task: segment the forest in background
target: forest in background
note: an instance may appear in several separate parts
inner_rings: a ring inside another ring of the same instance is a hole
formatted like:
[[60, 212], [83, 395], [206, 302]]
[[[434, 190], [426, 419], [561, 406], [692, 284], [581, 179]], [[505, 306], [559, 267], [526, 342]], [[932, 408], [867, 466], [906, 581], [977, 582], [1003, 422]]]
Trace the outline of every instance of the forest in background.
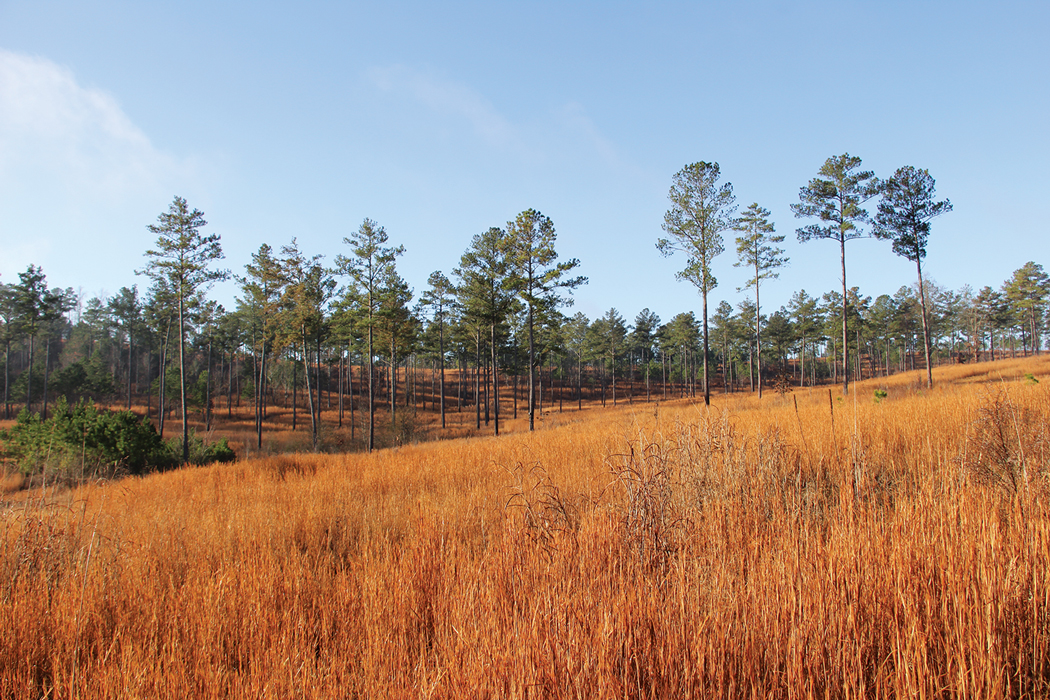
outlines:
[[[125, 286], [110, 298], [86, 297], [70, 288], [50, 287], [43, 270], [31, 265], [16, 282], [0, 285], [0, 341], [3, 351], [3, 418], [13, 419], [21, 407], [46, 419], [49, 403], [63, 397], [69, 406], [85, 398], [139, 411], [164, 433], [174, 416], [183, 428], [182, 461], [189, 461], [188, 416], [208, 431], [217, 412], [251, 405], [260, 449], [269, 410], [290, 407], [293, 430], [306, 426], [317, 450], [322, 419], [352, 428], [348, 449], [373, 449], [377, 405], [383, 403], [390, 426], [396, 425], [398, 408], [436, 412], [445, 428], [447, 411], [474, 411], [477, 429], [518, 413], [518, 401], [531, 420], [544, 401], [616, 403], [704, 394], [844, 382], [948, 363], [972, 362], [1040, 352], [1047, 327], [1050, 281], [1041, 264], [1026, 262], [998, 287], [946, 289], [921, 274], [930, 219], [950, 210], [950, 202], [934, 202], [933, 181], [925, 171], [903, 168], [886, 182], [858, 169], [861, 160], [847, 156], [829, 158], [819, 176], [801, 190], [796, 216], [822, 222], [798, 230], [799, 240], [830, 237], [842, 243], [845, 280], [845, 242], [865, 234], [891, 239], [895, 250], [918, 264], [921, 282], [872, 297], [856, 287], [813, 293], [798, 289], [787, 305], [766, 314], [758, 305], [760, 284], [786, 263], [766, 211], [754, 203], [738, 218], [730, 183], [718, 183], [718, 164], [696, 163], [676, 174], [659, 249], [666, 254], [683, 251], [689, 259], [679, 277], [695, 283], [704, 298], [704, 314], [686, 310], [666, 321], [644, 308], [631, 319], [614, 308], [596, 319], [565, 312], [572, 290], [585, 283], [576, 260], [558, 261], [553, 221], [533, 209], [473, 237], [454, 271], [432, 273], [423, 292], [415, 294], [396, 269], [403, 247], [391, 244], [381, 225], [366, 218], [329, 265], [293, 240], [276, 250], [264, 243], [235, 277], [240, 291], [235, 310], [207, 298], [212, 283], [231, 275], [221, 267], [220, 236], [203, 234], [204, 216], [179, 196], [149, 229], [158, 239], [140, 272], [151, 282], [145, 292]], [[738, 265], [755, 271], [737, 306], [723, 301], [706, 314], [706, 293], [718, 283], [711, 273], [714, 258], [724, 250], [723, 235], [735, 234]], [[871, 218], [860, 205], [879, 196], [879, 214]], [[904, 212], [905, 225], [890, 217]]]

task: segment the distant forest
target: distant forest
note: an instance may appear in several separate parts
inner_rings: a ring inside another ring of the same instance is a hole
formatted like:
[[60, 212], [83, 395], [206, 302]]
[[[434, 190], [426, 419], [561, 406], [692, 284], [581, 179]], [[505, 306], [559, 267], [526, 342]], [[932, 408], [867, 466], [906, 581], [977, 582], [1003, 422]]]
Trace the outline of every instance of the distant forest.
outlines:
[[[436, 412], [474, 410], [478, 426], [517, 411], [519, 398], [529, 418], [551, 403], [620, 402], [835, 384], [949, 363], [975, 362], [1039, 352], [1047, 327], [1050, 281], [1041, 264], [1026, 262], [997, 288], [949, 290], [922, 276], [931, 219], [951, 210], [951, 204], [934, 200], [933, 180], [926, 171], [903, 167], [885, 181], [859, 170], [859, 158], [831, 157], [791, 208], [807, 224], [796, 232], [801, 242], [823, 237], [841, 244], [843, 289], [795, 292], [786, 306], [767, 312], [760, 305], [761, 284], [786, 262], [766, 210], [756, 203], [739, 212], [729, 183], [719, 183], [718, 164], [694, 162], [675, 175], [658, 249], [684, 262], [680, 277], [698, 286], [704, 312], [683, 312], [666, 321], [645, 308], [626, 317], [614, 307], [597, 319], [565, 312], [573, 290], [585, 283], [576, 260], [558, 261], [554, 223], [535, 209], [473, 237], [454, 270], [434, 272], [418, 296], [398, 273], [397, 260], [402, 251], [377, 222], [366, 219], [329, 263], [292, 240], [276, 248], [263, 244], [244, 268], [231, 273], [239, 288], [235, 310], [208, 300], [211, 283], [232, 276], [223, 268], [220, 237], [206, 234], [204, 215], [179, 196], [148, 230], [157, 238], [138, 271], [149, 285], [125, 287], [109, 298], [85, 298], [71, 289], [51, 286], [41, 268], [32, 265], [13, 282], [0, 285], [0, 328], [4, 419], [13, 418], [20, 408], [46, 415], [48, 402], [86, 398], [137, 408], [163, 427], [165, 416], [195, 414], [209, 427], [214, 413], [245, 404], [254, 407], [260, 445], [267, 405], [293, 406], [316, 440], [321, 418], [342, 425], [348, 412], [359, 411], [364, 448], [373, 448], [376, 407], [381, 404], [393, 420], [399, 407]], [[917, 267], [916, 283], [873, 297], [845, 284], [847, 241], [863, 235], [883, 238]], [[724, 301], [708, 312], [706, 295], [717, 284], [713, 274], [728, 235], [736, 242], [736, 265], [751, 271], [750, 290], [735, 307]]]

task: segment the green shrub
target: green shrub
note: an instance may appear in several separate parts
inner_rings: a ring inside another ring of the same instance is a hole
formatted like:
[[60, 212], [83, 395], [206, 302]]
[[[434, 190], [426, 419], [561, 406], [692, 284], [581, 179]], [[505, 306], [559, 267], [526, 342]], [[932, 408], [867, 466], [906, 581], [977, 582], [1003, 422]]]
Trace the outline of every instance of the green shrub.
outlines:
[[[214, 462], [227, 463], [236, 459], [236, 453], [228, 446], [227, 438], [223, 437], [216, 442], [206, 444], [192, 429], [189, 433], [189, 464], [204, 465]], [[180, 435], [167, 440], [165, 446], [169, 454], [176, 458], [181, 458], [182, 452], [182, 439]]]
[[38, 414], [21, 411], [14, 426], [8, 430], [0, 432], [0, 439], [8, 456], [15, 459], [24, 474], [36, 473], [49, 466], [84, 473], [124, 470], [139, 474], [149, 468], [167, 467], [176, 463], [150, 421], [127, 411], [112, 412], [99, 408], [89, 401], [83, 400], [71, 405], [61, 397], [53, 407], [51, 416], [43, 421]]

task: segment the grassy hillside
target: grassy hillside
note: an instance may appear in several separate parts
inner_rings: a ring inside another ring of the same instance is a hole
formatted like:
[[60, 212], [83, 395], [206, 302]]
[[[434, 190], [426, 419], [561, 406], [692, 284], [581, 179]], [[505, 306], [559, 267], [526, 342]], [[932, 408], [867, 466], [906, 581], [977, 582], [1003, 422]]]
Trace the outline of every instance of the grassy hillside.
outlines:
[[413, 445], [366, 455], [284, 455], [91, 485], [74, 491], [26, 491], [0, 511], [0, 697], [571, 697], [1046, 696], [1050, 685], [1050, 358], [1036, 358], [940, 369], [934, 391], [924, 392], [918, 372], [859, 383], [848, 399], [825, 387], [766, 397], [716, 396], [711, 409], [681, 401], [548, 415], [539, 432]]

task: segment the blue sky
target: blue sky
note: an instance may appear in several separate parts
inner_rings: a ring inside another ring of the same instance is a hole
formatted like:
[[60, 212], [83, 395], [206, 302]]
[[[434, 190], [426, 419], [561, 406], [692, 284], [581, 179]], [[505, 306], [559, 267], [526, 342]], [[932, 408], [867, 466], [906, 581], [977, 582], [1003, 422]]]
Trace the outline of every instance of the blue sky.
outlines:
[[[694, 288], [673, 278], [685, 261], [661, 258], [656, 249], [672, 175], [688, 162], [717, 161], [743, 208], [754, 200], [769, 209], [792, 262], [779, 279], [763, 283], [763, 310], [772, 311], [802, 287], [815, 296], [840, 286], [837, 247], [828, 240], [797, 244], [790, 205], [827, 157], [850, 152], [884, 178], [904, 164], [928, 168], [955, 211], [935, 221], [925, 269], [944, 287], [999, 285], [1028, 259], [1050, 266], [1047, 217], [1041, 206], [1050, 190], [1050, 2], [920, 2], [470, 3], [0, 2], [0, 282], [13, 282], [29, 264], [42, 265], [50, 284], [104, 295], [146, 280], [135, 275], [152, 240], [146, 229], [178, 194], [205, 213], [210, 231], [221, 235], [228, 268], [238, 273], [262, 242], [278, 247], [296, 236], [305, 252], [333, 260], [365, 216], [385, 226], [392, 242], [407, 247], [399, 269], [419, 294], [432, 270], [452, 271], [474, 235], [534, 207], [554, 220], [561, 257], [576, 257], [591, 283], [577, 292], [575, 308], [593, 318], [614, 306], [630, 320], [645, 306], [666, 319], [701, 306]], [[858, 240], [847, 245], [847, 281], [872, 297], [914, 282], [915, 268], [879, 240]], [[710, 301], [740, 302], [746, 273], [733, 267], [736, 248], [728, 235], [725, 253], [714, 261], [719, 284]], [[212, 295], [230, 307], [237, 291], [233, 282], [217, 286]]]

